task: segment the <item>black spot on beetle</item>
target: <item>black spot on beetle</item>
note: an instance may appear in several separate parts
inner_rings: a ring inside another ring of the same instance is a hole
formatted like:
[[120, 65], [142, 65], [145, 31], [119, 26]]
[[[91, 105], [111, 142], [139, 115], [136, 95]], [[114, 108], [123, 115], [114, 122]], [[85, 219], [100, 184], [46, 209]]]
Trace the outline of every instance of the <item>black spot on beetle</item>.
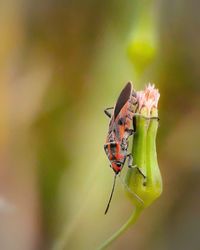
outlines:
[[117, 162], [116, 165], [120, 167], [121, 167], [121, 163], [119, 162]]
[[116, 147], [116, 143], [110, 143], [110, 148], [115, 148]]
[[125, 121], [125, 118], [120, 118], [118, 121], [118, 125], [124, 125]]

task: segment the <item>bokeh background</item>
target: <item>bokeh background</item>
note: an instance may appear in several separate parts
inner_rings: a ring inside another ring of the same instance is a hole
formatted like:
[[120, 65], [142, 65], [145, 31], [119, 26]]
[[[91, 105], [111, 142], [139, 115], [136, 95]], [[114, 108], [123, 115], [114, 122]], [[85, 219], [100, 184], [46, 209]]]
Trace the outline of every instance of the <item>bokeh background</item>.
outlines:
[[135, 0], [113, 0], [109, 1], [95, 0], [38, 1], [26, 0], [1, 0], [0, 5], [0, 188], [0, 250], [58, 250], [62, 249], [75, 250], [93, 250], [123, 224], [127, 220], [133, 209], [132, 205], [124, 193], [124, 187], [118, 182], [109, 213], [104, 217], [104, 211], [112, 184], [113, 174], [103, 150], [109, 120], [102, 114], [105, 107], [112, 106], [120, 91], [128, 80], [132, 80], [137, 91], [142, 88], [149, 82], [154, 82], [162, 94], [159, 105], [160, 123], [157, 141], [158, 160], [163, 178], [163, 194], [151, 207], [145, 209], [136, 224], [111, 245], [109, 249], [118, 250], [122, 249], [133, 250], [200, 250], [200, 74], [200, 17], [199, 13], [200, 3], [194, 0], [159, 0], [155, 1]]

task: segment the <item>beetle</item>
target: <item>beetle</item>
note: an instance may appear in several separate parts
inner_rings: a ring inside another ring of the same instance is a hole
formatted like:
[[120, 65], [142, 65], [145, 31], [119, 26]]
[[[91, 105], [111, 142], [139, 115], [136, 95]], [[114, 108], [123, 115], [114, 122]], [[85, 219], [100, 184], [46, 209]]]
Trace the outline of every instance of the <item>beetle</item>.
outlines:
[[[128, 161], [128, 167], [132, 167], [133, 160], [132, 156], [128, 151], [128, 140], [131, 135], [133, 135], [136, 128], [136, 121], [134, 115], [136, 113], [138, 106], [137, 93], [133, 88], [131, 82], [128, 82], [121, 92], [114, 107], [108, 108], [104, 110], [105, 113], [110, 119], [109, 127], [106, 142], [104, 145], [104, 149], [107, 156], [110, 162], [110, 165], [114, 172], [115, 173], [113, 185], [109, 200], [106, 208], [105, 215], [108, 211], [113, 194], [117, 175], [120, 173], [127, 159]], [[141, 171], [137, 168], [140, 173], [145, 177]], [[109, 111], [112, 110], [112, 113]]]

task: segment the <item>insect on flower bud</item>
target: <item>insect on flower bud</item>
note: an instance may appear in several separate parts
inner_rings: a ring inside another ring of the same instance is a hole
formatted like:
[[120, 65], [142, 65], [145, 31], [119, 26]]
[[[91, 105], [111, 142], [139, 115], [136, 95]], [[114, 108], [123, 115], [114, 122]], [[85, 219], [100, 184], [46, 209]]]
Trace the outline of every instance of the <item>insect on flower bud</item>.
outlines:
[[[107, 248], [109, 244], [122, 234], [129, 226], [135, 223], [143, 209], [151, 204], [155, 199], [159, 197], [162, 191], [162, 180], [157, 160], [156, 145], [156, 137], [158, 125], [158, 102], [160, 95], [158, 90], [154, 86], [150, 84], [142, 91], [136, 92], [132, 90], [130, 82], [128, 83], [122, 91], [119, 97], [114, 110], [115, 121], [106, 108], [105, 112], [111, 119], [109, 127], [110, 134], [113, 130], [113, 125], [115, 125], [119, 128], [125, 124], [129, 126], [125, 130], [129, 132], [129, 136], [134, 134], [132, 150], [132, 154], [127, 154], [128, 144], [126, 148], [126, 151], [122, 150], [123, 154], [123, 165], [128, 157], [129, 167], [125, 177], [125, 188], [129, 197], [135, 206], [133, 213], [124, 225], [98, 248], [100, 250]], [[114, 158], [119, 158], [120, 154], [114, 155], [117, 151], [117, 143], [115, 143], [114, 149], [110, 146], [114, 144], [112, 143], [109, 136], [104, 148], [110, 160], [109, 147], [112, 154], [111, 160]], [[116, 164], [111, 166], [115, 172], [113, 186], [107, 207], [106, 206], [105, 214], [107, 213], [113, 193], [116, 181], [116, 177], [122, 168], [120, 164], [119, 169], [115, 166], [119, 161], [110, 162]], [[126, 117], [129, 122], [123, 123], [117, 119], [119, 114], [124, 115], [119, 119]], [[132, 116], [127, 115], [130, 110], [131, 104], [134, 104], [135, 110], [131, 109]], [[131, 122], [133, 122], [133, 129], [130, 128]], [[121, 139], [126, 139], [126, 136]], [[135, 99], [129, 97], [131, 96]], [[123, 112], [125, 107], [125, 112]]]

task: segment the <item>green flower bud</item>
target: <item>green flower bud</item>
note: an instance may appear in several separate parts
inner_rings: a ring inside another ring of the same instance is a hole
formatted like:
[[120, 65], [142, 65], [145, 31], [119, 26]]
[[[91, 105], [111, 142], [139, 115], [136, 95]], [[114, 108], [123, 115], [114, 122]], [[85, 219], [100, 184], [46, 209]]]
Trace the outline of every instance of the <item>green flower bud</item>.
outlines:
[[[162, 180], [157, 160], [156, 143], [156, 138], [158, 126], [158, 119], [156, 118], [158, 115], [157, 105], [159, 97], [159, 93], [153, 86], [149, 85], [144, 91], [138, 92], [138, 96], [139, 106], [138, 115], [136, 118], [136, 132], [134, 136], [133, 142], [132, 153], [134, 161], [133, 162], [133, 168], [128, 170], [126, 177], [125, 182], [128, 188], [128, 195], [133, 203], [138, 207], [144, 208], [150, 205], [155, 199], [159, 197], [162, 191]], [[137, 195], [139, 198], [138, 200]]]
[[129, 58], [133, 64], [136, 74], [141, 75], [144, 71], [154, 60], [156, 56], [157, 52], [158, 45], [156, 18], [154, 6], [154, 1], [148, 0], [149, 1], [143, 0], [137, 2], [138, 7], [137, 11], [138, 15], [137, 14], [134, 20], [133, 31], [131, 35], [130, 41], [127, 49]]

